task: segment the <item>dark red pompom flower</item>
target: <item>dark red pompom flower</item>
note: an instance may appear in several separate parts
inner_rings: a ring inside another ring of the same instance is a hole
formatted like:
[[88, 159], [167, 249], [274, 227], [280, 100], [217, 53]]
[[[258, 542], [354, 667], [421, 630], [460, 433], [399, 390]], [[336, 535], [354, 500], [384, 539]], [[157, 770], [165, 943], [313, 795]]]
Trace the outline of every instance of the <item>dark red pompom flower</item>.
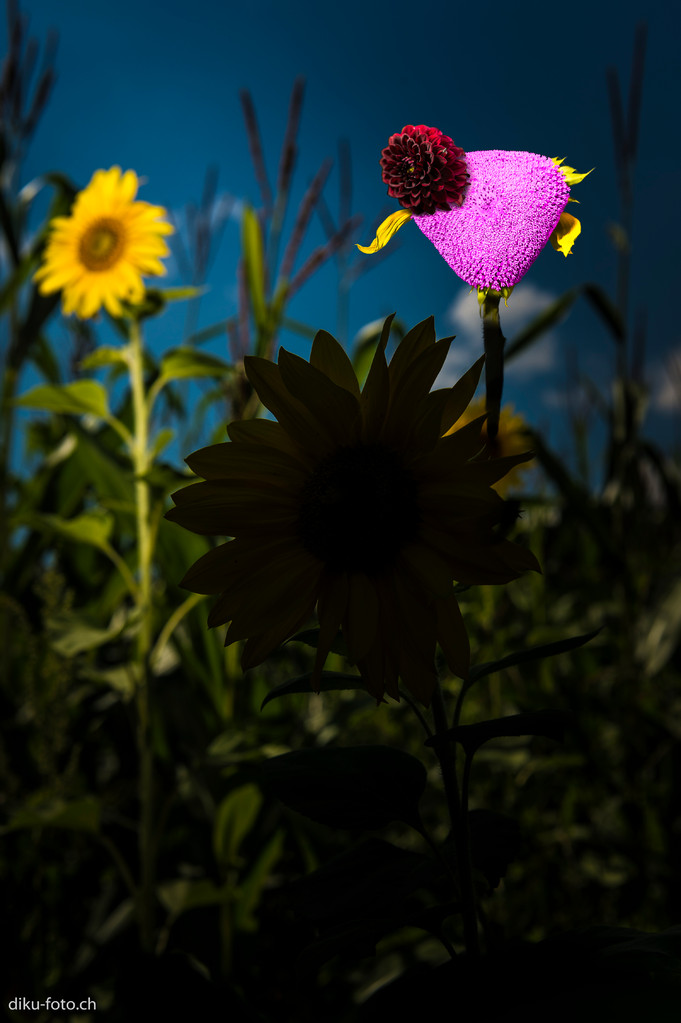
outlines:
[[449, 210], [452, 204], [461, 205], [463, 201], [463, 191], [468, 181], [464, 150], [456, 146], [452, 139], [437, 129], [423, 125], [405, 125], [401, 132], [391, 136], [387, 147], [382, 150], [381, 163], [383, 180], [388, 186], [388, 194], [397, 199], [404, 208], [415, 214], [432, 214], [439, 210]]

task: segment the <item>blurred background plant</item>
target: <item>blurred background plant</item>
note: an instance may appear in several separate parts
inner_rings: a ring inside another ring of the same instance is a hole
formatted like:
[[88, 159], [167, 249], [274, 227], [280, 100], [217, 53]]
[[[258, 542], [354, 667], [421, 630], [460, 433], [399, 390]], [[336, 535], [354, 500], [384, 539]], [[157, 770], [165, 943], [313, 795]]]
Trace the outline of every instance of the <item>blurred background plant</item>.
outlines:
[[[189, 297], [183, 342], [155, 357], [145, 350], [144, 393], [159, 397], [151, 423], [147, 476], [154, 528], [148, 738], [154, 762], [151, 847], [155, 876], [153, 942], [141, 959], [135, 940], [135, 894], [138, 889], [139, 762], [135, 752], [135, 669], [139, 620], [124, 579], [136, 573], [135, 480], [129, 451], [88, 390], [73, 391], [73, 383], [97, 382], [119, 422], [133, 429], [133, 403], [119, 356], [128, 340], [117, 320], [120, 348], [100, 343], [101, 322], [66, 319], [70, 366], [48, 336], [60, 296], [41, 296], [31, 281], [44, 249], [48, 219], [68, 211], [78, 188], [54, 172], [22, 185], [21, 160], [54, 85], [55, 41], [27, 41], [23, 18], [9, 2], [9, 42], [0, 91], [0, 203], [3, 349], [1, 570], [2, 678], [0, 683], [2, 808], [0, 875], [5, 886], [3, 999], [91, 994], [112, 1019], [162, 1012], [183, 994], [190, 1006], [234, 1011], [242, 1019], [353, 1020], [357, 1002], [408, 967], [442, 962], [444, 951], [427, 926], [396, 919], [387, 933], [327, 944], [309, 900], [287, 886], [356, 844], [354, 832], [331, 830], [283, 807], [261, 784], [262, 761], [293, 749], [384, 742], [425, 759], [437, 789], [437, 766], [424, 757], [422, 733], [407, 704], [378, 708], [354, 691], [263, 701], [275, 684], [310, 670], [310, 652], [303, 644], [289, 644], [242, 680], [238, 644], [223, 648], [224, 629], [206, 630], [207, 603], [182, 591], [177, 583], [210, 543], [163, 520], [169, 495], [192, 477], [162, 456], [176, 428], [182, 452], [224, 438], [224, 422], [263, 413], [242, 371], [245, 353], [274, 357], [283, 327], [310, 339], [319, 326], [289, 319], [286, 305], [327, 260], [335, 260], [339, 275], [337, 333], [346, 340], [348, 295], [360, 269], [351, 256], [358, 219], [352, 215], [349, 150], [340, 145], [341, 199], [335, 218], [323, 198], [329, 162], [322, 162], [285, 233], [303, 97], [302, 81], [294, 84], [275, 188], [270, 185], [253, 101], [246, 91], [240, 96], [261, 206], [217, 196], [217, 170], [208, 170], [201, 204], [189, 209], [174, 238], [182, 287], [147, 290], [147, 315], [162, 315], [167, 301]], [[519, 822], [520, 845], [505, 877], [483, 901], [488, 941], [541, 937], [594, 922], [658, 930], [681, 920], [681, 687], [681, 489], [678, 464], [645, 435], [644, 316], [627, 312], [632, 190], [645, 44], [643, 28], [637, 37], [626, 117], [615, 72], [608, 73], [623, 221], [613, 233], [619, 280], [614, 300], [594, 282], [572, 290], [507, 344], [507, 362], [539, 339], [583, 294], [595, 309], [616, 353], [612, 389], [580, 379], [572, 418], [578, 470], [572, 473], [536, 430], [530, 434], [539, 467], [515, 496], [523, 513], [516, 527], [542, 562], [544, 576], [461, 594], [476, 663], [499, 659], [520, 648], [601, 630], [591, 643], [569, 654], [499, 669], [467, 694], [463, 722], [550, 706], [572, 712], [574, 724], [560, 749], [542, 737], [498, 740], [476, 756], [471, 806], [505, 813]], [[225, 221], [237, 210], [241, 227], [237, 316], [199, 331], [197, 307]], [[589, 422], [602, 415], [609, 441], [602, 485], [594, 486]], [[370, 323], [354, 339], [350, 351], [360, 380], [366, 373], [381, 331]], [[18, 408], [47, 411], [22, 422], [22, 455], [36, 467], [28, 474], [10, 467]], [[320, 217], [328, 240], [302, 260], [300, 246], [314, 212]], [[421, 807], [430, 832], [444, 839], [440, 802]], [[33, 199], [48, 190], [51, 204], [42, 225], [30, 221]], [[204, 353], [202, 342], [223, 335], [226, 359]], [[22, 394], [27, 366], [43, 382]], [[388, 828], [380, 834], [411, 850], [410, 840]], [[346, 667], [340, 653], [326, 667]], [[211, 411], [220, 425], [206, 432]], [[405, 332], [394, 320], [393, 341]]]

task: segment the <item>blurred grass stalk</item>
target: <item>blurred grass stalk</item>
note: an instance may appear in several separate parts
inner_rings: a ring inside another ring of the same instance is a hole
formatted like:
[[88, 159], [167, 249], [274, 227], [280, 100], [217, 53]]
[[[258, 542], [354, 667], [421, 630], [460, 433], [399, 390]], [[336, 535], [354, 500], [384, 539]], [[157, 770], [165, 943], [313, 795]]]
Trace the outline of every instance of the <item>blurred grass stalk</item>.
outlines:
[[[36, 182], [20, 190], [18, 185], [23, 157], [47, 105], [56, 77], [54, 66], [57, 42], [57, 32], [49, 31], [44, 48], [41, 69], [32, 87], [40, 43], [33, 38], [26, 38], [26, 18], [19, 14], [16, 0], [7, 0], [6, 8], [9, 46], [0, 74], [0, 226], [5, 244], [0, 251], [0, 312], [6, 325], [2, 338], [3, 358], [0, 406], [0, 579], [4, 574], [9, 554], [9, 464], [13, 440], [14, 411], [13, 404], [21, 369], [29, 354], [31, 339], [30, 327], [39, 329], [58, 299], [34, 296], [26, 317], [22, 322], [19, 304], [20, 284], [28, 277], [34, 261], [27, 258], [27, 218], [30, 202], [41, 186]], [[9, 647], [8, 618], [3, 614], [0, 642], [5, 650]]]

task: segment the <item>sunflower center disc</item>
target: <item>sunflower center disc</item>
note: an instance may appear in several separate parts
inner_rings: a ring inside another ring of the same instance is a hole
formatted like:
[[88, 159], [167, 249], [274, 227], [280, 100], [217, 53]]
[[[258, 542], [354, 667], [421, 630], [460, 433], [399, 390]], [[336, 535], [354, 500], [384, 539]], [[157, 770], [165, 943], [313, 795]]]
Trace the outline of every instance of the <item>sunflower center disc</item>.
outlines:
[[314, 471], [304, 487], [298, 524], [300, 537], [305, 548], [334, 571], [361, 571], [371, 575], [380, 573], [390, 566], [399, 550], [416, 536], [419, 523], [416, 484], [396, 453], [379, 445], [360, 445], [340, 449], [321, 463]]
[[83, 264], [91, 271], [100, 271], [108, 269], [116, 263], [125, 241], [122, 225], [112, 218], [100, 218], [86, 230], [80, 242], [79, 255]]

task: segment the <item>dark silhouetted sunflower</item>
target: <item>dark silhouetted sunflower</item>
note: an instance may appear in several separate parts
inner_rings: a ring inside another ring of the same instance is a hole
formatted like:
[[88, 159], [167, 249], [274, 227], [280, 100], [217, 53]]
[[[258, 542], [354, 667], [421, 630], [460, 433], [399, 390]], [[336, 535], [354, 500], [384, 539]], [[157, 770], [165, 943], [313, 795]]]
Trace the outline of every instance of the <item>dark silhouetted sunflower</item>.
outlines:
[[466, 584], [502, 584], [540, 566], [529, 551], [501, 537], [496, 530], [505, 504], [491, 486], [519, 463], [531, 457], [527, 452], [497, 459], [479, 459], [482, 417], [446, 436], [472, 399], [484, 363], [481, 358], [453, 387], [431, 391], [453, 339], [436, 341], [432, 317], [406, 334], [388, 366], [385, 355], [390, 319], [386, 323], [363, 390], [341, 345], [324, 330], [315, 335], [309, 362], [280, 348], [278, 364], [256, 357], [245, 358], [245, 370], [262, 403], [278, 419], [235, 422], [228, 427], [229, 442], [207, 447], [186, 458], [191, 470], [205, 479], [177, 491], [167, 518], [199, 534], [234, 537], [203, 556], [186, 574], [181, 585], [195, 593], [220, 594], [208, 617], [209, 627], [230, 622], [225, 641], [246, 640], [241, 661], [244, 671], [260, 663], [270, 652], [302, 627], [316, 608], [320, 629], [312, 682], [317, 690], [324, 662], [339, 629], [370, 693], [380, 702], [385, 692], [398, 700], [398, 678], [427, 707], [437, 680], [433, 657], [438, 642], [452, 672], [465, 678], [469, 668], [469, 643], [454, 591], [454, 581]]

